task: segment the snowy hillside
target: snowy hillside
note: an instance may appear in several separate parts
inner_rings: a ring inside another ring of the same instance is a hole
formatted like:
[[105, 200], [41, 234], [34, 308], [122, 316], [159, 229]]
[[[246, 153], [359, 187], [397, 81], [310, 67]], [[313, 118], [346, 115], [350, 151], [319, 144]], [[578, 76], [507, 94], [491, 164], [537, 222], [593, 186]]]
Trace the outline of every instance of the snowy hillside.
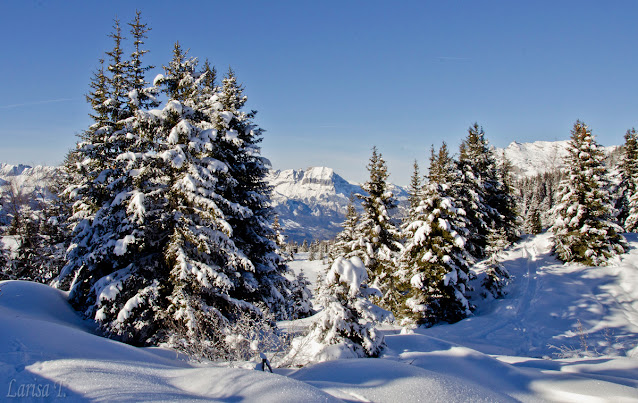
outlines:
[[[350, 196], [357, 193], [362, 193], [361, 186], [349, 182], [334, 172], [332, 168], [322, 167], [312, 167], [305, 170], [295, 170], [271, 171], [267, 179], [273, 190], [272, 197], [273, 205], [287, 236], [292, 240], [298, 241], [318, 239], [331, 239], [340, 231]], [[404, 189], [390, 184], [390, 188], [400, 201], [407, 199], [407, 194]]]
[[[524, 143], [512, 142], [505, 149], [496, 148], [497, 157], [503, 155], [512, 163], [514, 174], [519, 177], [532, 176], [554, 170], [563, 167], [563, 160], [568, 154], [567, 150], [569, 141], [566, 140], [562, 141], [538, 141], [530, 143]], [[603, 148], [608, 155], [619, 147], [618, 146], [612, 146]]]
[[[21, 282], [0, 282], [0, 377], [4, 382], [3, 396], [38, 402], [46, 394], [49, 401], [102, 401], [195, 400], [304, 402], [327, 401], [361, 401], [384, 402], [411, 401], [453, 402], [468, 401], [539, 402], [638, 402], [638, 237], [630, 235], [631, 251], [608, 267], [591, 268], [575, 265], [562, 265], [549, 255], [547, 234], [523, 240], [503, 254], [504, 264], [514, 277], [506, 299], [481, 302], [476, 315], [453, 325], [441, 325], [429, 329], [405, 330], [389, 326], [383, 327], [388, 347], [380, 358], [332, 361], [297, 369], [275, 368], [275, 374], [245, 369], [256, 365], [249, 363], [195, 363], [174, 352], [158, 348], [136, 348], [94, 335], [90, 324], [80, 319], [67, 303], [65, 293], [40, 284]], [[294, 264], [295, 270], [305, 269], [312, 279], [320, 268], [318, 262], [301, 261]], [[286, 328], [301, 329], [309, 322], [305, 319], [281, 324]]]

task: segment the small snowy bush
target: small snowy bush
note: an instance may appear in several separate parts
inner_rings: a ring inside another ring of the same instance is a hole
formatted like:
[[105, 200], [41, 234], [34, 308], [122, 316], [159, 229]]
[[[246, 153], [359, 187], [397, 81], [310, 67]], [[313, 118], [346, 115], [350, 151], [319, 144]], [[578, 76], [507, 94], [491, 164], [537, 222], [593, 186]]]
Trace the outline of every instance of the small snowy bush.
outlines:
[[392, 314], [373, 304], [368, 300], [368, 296], [380, 294], [378, 290], [367, 286], [368, 277], [366, 268], [360, 258], [354, 257], [347, 259], [341, 257], [334, 262], [327, 274], [320, 290], [319, 303], [325, 307], [316, 317], [307, 335], [293, 340], [290, 353], [284, 358], [284, 362], [290, 365], [303, 365], [310, 362], [318, 362], [346, 358], [375, 357], [379, 355], [384, 345], [383, 336], [379, 335], [374, 327], [374, 323], [391, 318]]

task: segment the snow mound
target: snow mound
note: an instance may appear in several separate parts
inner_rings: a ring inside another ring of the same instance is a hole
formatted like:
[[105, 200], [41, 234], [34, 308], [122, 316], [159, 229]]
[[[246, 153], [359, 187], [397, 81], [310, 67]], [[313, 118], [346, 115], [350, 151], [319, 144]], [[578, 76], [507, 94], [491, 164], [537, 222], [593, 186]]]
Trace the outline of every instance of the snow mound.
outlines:
[[185, 361], [182, 356], [168, 350], [153, 348], [138, 348], [100, 337], [89, 332], [90, 326], [68, 305], [65, 293], [41, 284], [17, 281], [0, 282], [0, 380], [3, 396], [21, 401], [40, 401], [45, 398], [69, 401], [88, 400], [107, 401], [206, 400], [294, 402], [305, 401], [337, 401], [333, 397], [308, 384], [276, 374], [213, 365], [201, 366]]
[[404, 363], [382, 359], [348, 359], [321, 363], [297, 371], [290, 376], [295, 379], [304, 381], [345, 400], [354, 400], [378, 402], [491, 402], [511, 402], [516, 401], [508, 396], [488, 389], [478, 384], [455, 377], [441, 374]]

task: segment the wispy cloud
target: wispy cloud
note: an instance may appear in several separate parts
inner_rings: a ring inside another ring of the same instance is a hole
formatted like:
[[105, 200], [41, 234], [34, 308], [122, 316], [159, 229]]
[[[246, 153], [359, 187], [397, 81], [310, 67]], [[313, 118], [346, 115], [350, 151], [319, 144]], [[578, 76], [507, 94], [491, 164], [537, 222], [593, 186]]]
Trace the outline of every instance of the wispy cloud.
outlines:
[[16, 104], [4, 105], [0, 105], [0, 109], [7, 109], [23, 107], [40, 105], [45, 104], [64, 102], [73, 100], [73, 98], [59, 98], [61, 99], [57, 99], [38, 101]]

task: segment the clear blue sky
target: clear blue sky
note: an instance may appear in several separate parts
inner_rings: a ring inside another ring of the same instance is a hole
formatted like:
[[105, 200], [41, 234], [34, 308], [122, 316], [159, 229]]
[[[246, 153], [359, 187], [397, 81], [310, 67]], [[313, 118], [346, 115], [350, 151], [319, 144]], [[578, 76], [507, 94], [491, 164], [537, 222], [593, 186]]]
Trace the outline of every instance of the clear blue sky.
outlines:
[[113, 46], [107, 35], [116, 16], [124, 23], [132, 19], [137, 8], [152, 28], [147, 44], [150, 63], [160, 66], [169, 62], [173, 43], [177, 40], [199, 59], [209, 58], [220, 72], [232, 66], [246, 89], [248, 107], [258, 111], [256, 122], [266, 130], [262, 152], [279, 169], [324, 165], [332, 167], [348, 180], [365, 181], [371, 146], [376, 145], [387, 160], [393, 183], [408, 184], [413, 159], [418, 159], [425, 171], [431, 143], [438, 146], [444, 139], [454, 151], [471, 123], [482, 124], [491, 143], [502, 148], [513, 141], [566, 140], [576, 118], [586, 122], [603, 145], [621, 144], [626, 130], [638, 123], [638, 1], [396, 1], [29, 1], [0, 1], [0, 36], [3, 40], [0, 68], [0, 162], [56, 165], [90, 122], [84, 96], [97, 61]]

